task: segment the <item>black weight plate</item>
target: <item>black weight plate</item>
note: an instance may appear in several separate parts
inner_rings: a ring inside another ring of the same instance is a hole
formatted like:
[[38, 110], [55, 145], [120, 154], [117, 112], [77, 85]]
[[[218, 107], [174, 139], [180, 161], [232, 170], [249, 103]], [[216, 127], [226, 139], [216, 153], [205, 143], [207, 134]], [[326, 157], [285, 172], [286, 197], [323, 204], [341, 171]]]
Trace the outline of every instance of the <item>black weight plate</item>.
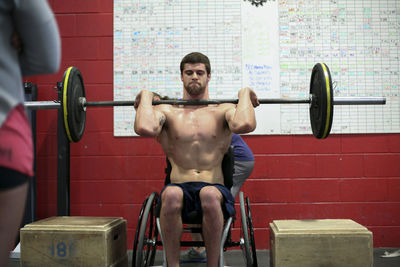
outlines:
[[316, 138], [321, 139], [327, 138], [331, 130], [332, 125], [333, 111], [333, 93], [331, 75], [329, 69], [326, 64], [322, 63], [317, 63], [313, 68], [311, 77], [310, 86], [310, 93], [312, 100], [310, 106], [310, 118], [312, 130], [313, 134]]
[[66, 135], [70, 142], [78, 142], [82, 137], [85, 129], [86, 115], [86, 111], [82, 107], [79, 101], [79, 97], [85, 97], [85, 90], [83, 80], [81, 73], [78, 68], [74, 67], [69, 67], [64, 73], [62, 89], [63, 90], [62, 97], [62, 108], [64, 124]]

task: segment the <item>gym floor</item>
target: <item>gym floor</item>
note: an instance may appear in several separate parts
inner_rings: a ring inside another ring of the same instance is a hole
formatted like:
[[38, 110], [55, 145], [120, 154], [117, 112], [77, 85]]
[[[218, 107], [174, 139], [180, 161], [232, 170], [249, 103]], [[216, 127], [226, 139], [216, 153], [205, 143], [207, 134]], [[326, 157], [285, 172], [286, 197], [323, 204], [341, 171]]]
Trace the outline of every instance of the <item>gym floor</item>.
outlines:
[[[386, 257], [388, 258], [380, 257], [386, 252], [392, 253], [400, 249], [400, 248], [374, 248], [374, 262], [373, 267], [400, 267], [400, 257]], [[226, 266], [239, 267], [244, 265], [243, 258], [241, 250], [230, 250], [225, 252]], [[258, 250], [257, 255], [258, 265], [261, 267], [269, 267], [269, 250]], [[156, 254], [155, 266], [162, 266], [162, 252], [158, 251]], [[186, 267], [202, 267], [207, 265], [204, 263], [187, 263], [180, 265]], [[10, 263], [8, 267], [20, 267], [19, 259], [10, 259]], [[128, 251], [129, 262], [128, 266], [132, 266], [131, 263], [131, 257], [132, 251]]]

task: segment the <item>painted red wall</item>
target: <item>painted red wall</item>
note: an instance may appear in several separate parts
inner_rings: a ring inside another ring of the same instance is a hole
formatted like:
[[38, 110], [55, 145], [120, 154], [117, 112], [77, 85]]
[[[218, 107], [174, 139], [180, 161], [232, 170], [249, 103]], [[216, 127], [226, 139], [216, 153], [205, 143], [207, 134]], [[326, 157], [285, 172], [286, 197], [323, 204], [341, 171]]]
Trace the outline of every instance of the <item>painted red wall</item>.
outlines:
[[[371, 135], [331, 135], [326, 141], [317, 140], [310, 136], [246, 136], [245, 139], [255, 154], [256, 162], [254, 171], [242, 190], [250, 197], [255, 230], [257, 249], [269, 248], [269, 223], [276, 219], [299, 219], [350, 218], [367, 227], [374, 233], [374, 247], [400, 247], [400, 134], [375, 134]], [[164, 156], [160, 145], [151, 138], [134, 137], [124, 138], [113, 136], [113, 109], [105, 108], [92, 108], [87, 111], [86, 131], [82, 140], [78, 143], [71, 144], [71, 215], [84, 216], [122, 216], [128, 221], [128, 244], [131, 249], [133, 237], [141, 204], [147, 195], [162, 188], [164, 176]], [[64, 70], [71, 65], [77, 66], [82, 72], [86, 87], [86, 93], [88, 101], [109, 100], [113, 98], [113, 0], [82, 1], [74, 0], [68, 1], [50, 0], [58, 21], [62, 37], [62, 65], [59, 74], [26, 79], [39, 85], [39, 100], [52, 100], [58, 97], [53, 88], [57, 81], [61, 81]], [[52, 110], [38, 111], [37, 130], [37, 187], [38, 219], [56, 215], [57, 145], [56, 129], [57, 125], [56, 111]], [[238, 227], [233, 230], [233, 240], [238, 237]]]

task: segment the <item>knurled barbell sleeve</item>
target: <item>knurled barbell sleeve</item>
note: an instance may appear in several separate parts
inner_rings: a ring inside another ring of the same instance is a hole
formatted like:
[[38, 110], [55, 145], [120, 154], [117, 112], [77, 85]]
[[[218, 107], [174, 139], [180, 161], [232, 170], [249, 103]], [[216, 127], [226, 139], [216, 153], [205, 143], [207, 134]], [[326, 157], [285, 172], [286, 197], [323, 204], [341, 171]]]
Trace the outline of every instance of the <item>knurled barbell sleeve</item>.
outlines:
[[59, 109], [61, 106], [60, 102], [52, 101], [30, 101], [24, 103], [27, 109], [33, 110], [48, 109]]

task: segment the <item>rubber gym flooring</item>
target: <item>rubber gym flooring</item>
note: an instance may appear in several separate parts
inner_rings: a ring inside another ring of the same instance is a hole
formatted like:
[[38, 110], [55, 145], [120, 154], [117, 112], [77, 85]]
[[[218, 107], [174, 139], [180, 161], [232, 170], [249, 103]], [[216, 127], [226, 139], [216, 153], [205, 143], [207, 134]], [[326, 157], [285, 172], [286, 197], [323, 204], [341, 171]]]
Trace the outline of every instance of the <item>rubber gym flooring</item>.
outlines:
[[[380, 257], [386, 252], [392, 253], [400, 249], [400, 248], [374, 248], [374, 263], [373, 267], [400, 267], [400, 256], [396, 257], [387, 257], [389, 258]], [[244, 266], [243, 255], [241, 250], [230, 250], [225, 252], [226, 266], [239, 267]], [[258, 267], [270, 267], [269, 260], [269, 250], [257, 250]], [[180, 265], [183, 267], [203, 267], [207, 265], [204, 263], [188, 263]], [[162, 266], [162, 252], [158, 251], [156, 255], [156, 259], [155, 266]], [[19, 259], [10, 259], [9, 267], [19, 267]], [[132, 251], [128, 251], [129, 261], [128, 267], [132, 266], [131, 263], [131, 259]]]

